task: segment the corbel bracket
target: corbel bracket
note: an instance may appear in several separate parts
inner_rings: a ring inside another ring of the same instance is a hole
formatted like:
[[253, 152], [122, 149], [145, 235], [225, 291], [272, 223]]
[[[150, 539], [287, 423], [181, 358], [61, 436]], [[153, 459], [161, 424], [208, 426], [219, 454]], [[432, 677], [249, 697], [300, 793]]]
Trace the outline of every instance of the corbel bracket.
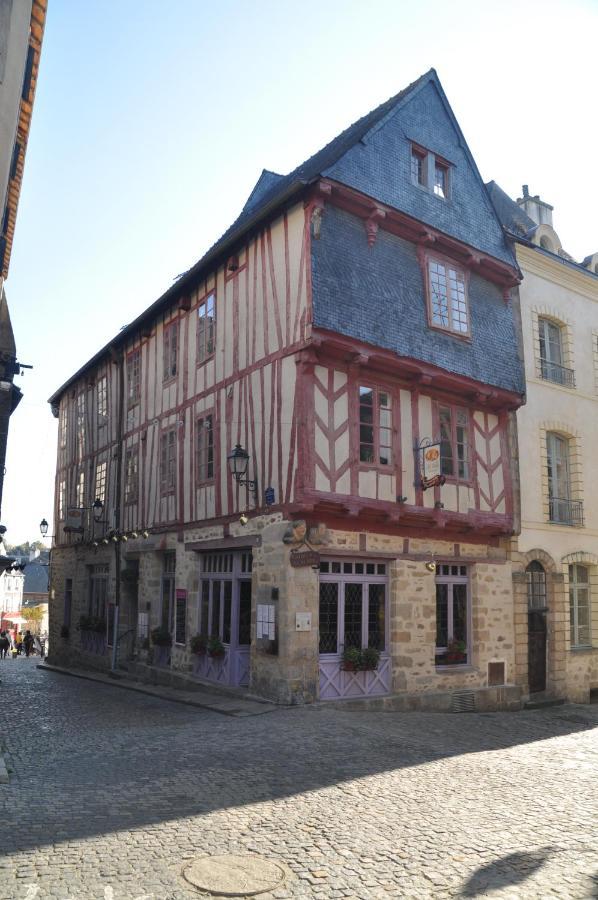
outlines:
[[375, 243], [380, 222], [386, 218], [386, 212], [382, 209], [376, 206], [364, 222], [367, 238], [368, 246], [372, 247]]

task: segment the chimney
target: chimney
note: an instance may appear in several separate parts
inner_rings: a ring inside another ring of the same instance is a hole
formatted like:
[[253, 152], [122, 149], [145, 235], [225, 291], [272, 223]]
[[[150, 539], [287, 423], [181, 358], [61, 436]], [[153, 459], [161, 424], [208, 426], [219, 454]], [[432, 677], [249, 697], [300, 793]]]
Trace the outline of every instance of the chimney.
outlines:
[[538, 225], [548, 225], [553, 228], [552, 214], [554, 208], [544, 201], [540, 199], [539, 195], [530, 196], [529, 191], [529, 186], [525, 184], [522, 188], [523, 197], [517, 199], [517, 204], [522, 207], [528, 216]]

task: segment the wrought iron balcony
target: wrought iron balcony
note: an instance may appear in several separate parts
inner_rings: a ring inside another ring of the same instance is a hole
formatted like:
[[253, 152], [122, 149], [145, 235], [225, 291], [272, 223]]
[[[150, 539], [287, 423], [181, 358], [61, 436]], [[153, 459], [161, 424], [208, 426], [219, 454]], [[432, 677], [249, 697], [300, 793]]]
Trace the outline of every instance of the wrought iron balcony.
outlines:
[[574, 370], [567, 368], [555, 363], [542, 358], [538, 360], [541, 376], [545, 380], [570, 388], [575, 388], [575, 375]]
[[572, 526], [584, 526], [583, 507], [583, 501], [555, 498], [549, 498], [549, 514], [550, 522]]

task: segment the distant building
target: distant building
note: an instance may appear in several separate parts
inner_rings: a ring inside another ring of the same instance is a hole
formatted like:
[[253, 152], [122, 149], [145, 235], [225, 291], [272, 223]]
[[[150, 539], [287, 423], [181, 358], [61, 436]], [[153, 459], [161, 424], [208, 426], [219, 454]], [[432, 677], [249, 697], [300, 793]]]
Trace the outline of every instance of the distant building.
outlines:
[[[21, 391], [13, 383], [13, 377], [21, 371], [16, 356], [16, 348], [4, 286], [8, 273], [35, 93], [47, 6], [47, 0], [3, 0], [0, 4], [0, 326], [0, 502], [1, 506], [9, 418], [21, 399]], [[0, 558], [0, 567], [8, 564]]]
[[515, 569], [515, 617], [518, 680], [533, 695], [543, 691], [578, 702], [588, 702], [591, 690], [598, 690], [598, 484], [597, 473], [598, 421], [598, 252], [577, 264], [564, 249], [553, 224], [553, 207], [523, 186], [522, 197], [513, 202], [493, 181], [488, 186], [494, 205], [513, 244], [524, 278], [519, 290], [525, 362], [527, 403], [517, 412], [522, 520], [519, 540], [520, 564]]

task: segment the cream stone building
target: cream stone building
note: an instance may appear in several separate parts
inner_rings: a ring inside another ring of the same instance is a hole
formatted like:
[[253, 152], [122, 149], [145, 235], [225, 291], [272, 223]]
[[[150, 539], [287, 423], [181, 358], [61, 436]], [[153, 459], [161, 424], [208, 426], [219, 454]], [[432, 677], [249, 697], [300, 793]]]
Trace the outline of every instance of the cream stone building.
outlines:
[[598, 684], [598, 253], [578, 264], [565, 252], [552, 222], [553, 208], [523, 187], [523, 196], [515, 203], [493, 182], [488, 188], [503, 223], [515, 243], [517, 260], [524, 277], [519, 289], [526, 376], [527, 403], [517, 412], [521, 501], [520, 567], [515, 573], [515, 617], [517, 637], [517, 667], [519, 680], [530, 692], [585, 702]]

